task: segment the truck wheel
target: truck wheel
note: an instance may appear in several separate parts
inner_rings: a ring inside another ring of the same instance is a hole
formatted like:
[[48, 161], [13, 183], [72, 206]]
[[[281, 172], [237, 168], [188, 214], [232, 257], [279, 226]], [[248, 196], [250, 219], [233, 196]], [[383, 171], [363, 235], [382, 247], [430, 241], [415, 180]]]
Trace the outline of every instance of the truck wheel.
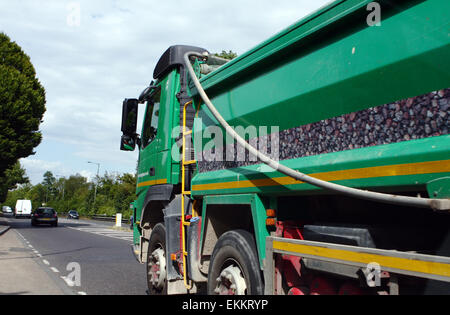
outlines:
[[257, 252], [255, 242], [253, 235], [244, 230], [235, 230], [223, 234], [219, 239], [214, 249], [211, 259], [208, 275], [208, 295], [262, 295], [264, 292], [264, 286]]
[[150, 236], [147, 260], [147, 282], [148, 286], [149, 294], [154, 295], [167, 295], [167, 288], [166, 247], [166, 243], [165, 238], [166, 232], [165, 228], [163, 224], [159, 223], [154, 228]]

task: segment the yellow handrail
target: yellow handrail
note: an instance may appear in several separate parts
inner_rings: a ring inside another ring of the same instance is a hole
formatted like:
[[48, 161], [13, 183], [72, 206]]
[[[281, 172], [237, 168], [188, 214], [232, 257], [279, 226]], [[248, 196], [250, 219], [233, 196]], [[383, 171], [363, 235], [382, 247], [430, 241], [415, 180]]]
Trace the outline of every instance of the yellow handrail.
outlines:
[[186, 160], [186, 136], [192, 134], [192, 130], [186, 132], [186, 110], [188, 106], [194, 103], [191, 101], [185, 104], [183, 110], [183, 124], [182, 135], [183, 139], [182, 148], [182, 185], [181, 216], [181, 232], [182, 244], [183, 266], [183, 271], [184, 285], [188, 291], [192, 289], [192, 285], [188, 284], [188, 280], [186, 264], [186, 258], [188, 254], [186, 250], [185, 227], [190, 225], [190, 222], [186, 222], [185, 217], [185, 196], [191, 194], [191, 192], [184, 189], [186, 184], [185, 180], [186, 168], [187, 165], [195, 164], [197, 162], [194, 160]]

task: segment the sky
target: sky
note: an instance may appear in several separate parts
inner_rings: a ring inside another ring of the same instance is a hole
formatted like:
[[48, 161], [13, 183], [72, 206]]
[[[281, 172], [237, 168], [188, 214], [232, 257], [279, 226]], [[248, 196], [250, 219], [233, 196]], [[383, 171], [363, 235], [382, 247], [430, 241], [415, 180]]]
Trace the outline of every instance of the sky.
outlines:
[[[108, 174], [136, 173], [137, 152], [120, 152], [122, 102], [124, 98], [136, 98], [151, 81], [154, 68], [160, 57], [169, 46], [179, 44], [203, 47], [211, 52], [232, 51], [242, 54], [329, 2], [329, 0], [230, 0], [226, 1], [172, 0], [97, 0], [75, 1], [53, 0], [0, 0], [0, 31], [5, 33], [29, 55], [37, 73], [38, 78], [46, 90], [46, 112], [40, 128], [43, 135], [43, 141], [35, 150], [36, 154], [20, 161], [33, 185], [42, 182], [44, 173], [49, 170], [58, 178], [78, 174], [91, 179], [97, 174], [97, 165], [88, 162], [100, 163], [99, 175]], [[143, 124], [141, 114], [139, 124]]]

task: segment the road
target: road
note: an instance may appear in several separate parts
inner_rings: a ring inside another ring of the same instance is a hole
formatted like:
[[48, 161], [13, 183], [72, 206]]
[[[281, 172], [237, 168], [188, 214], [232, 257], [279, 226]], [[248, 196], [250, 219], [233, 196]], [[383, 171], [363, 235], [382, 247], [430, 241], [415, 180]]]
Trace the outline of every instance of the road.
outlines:
[[[112, 230], [109, 223], [99, 223], [88, 221], [59, 219], [59, 226], [55, 228], [47, 226], [31, 227], [30, 220], [22, 219], [2, 218], [8, 222], [12, 229], [7, 233], [16, 233], [25, 246], [30, 248], [38, 265], [45, 269], [57, 286], [64, 288], [64, 294], [111, 295], [146, 295], [146, 273], [145, 266], [138, 263], [131, 251], [132, 236], [131, 231], [118, 231]], [[79, 279], [80, 283], [73, 283]]]

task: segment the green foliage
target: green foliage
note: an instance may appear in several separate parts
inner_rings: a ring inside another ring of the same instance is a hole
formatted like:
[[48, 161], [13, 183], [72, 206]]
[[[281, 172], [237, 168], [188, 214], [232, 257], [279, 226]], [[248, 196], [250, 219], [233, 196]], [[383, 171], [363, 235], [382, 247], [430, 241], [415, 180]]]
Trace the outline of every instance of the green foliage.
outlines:
[[219, 54], [217, 53], [214, 54], [215, 56], [230, 60], [231, 60], [237, 57], [237, 54], [230, 50], [227, 53], [225, 50], [221, 50], [223, 51]]
[[53, 198], [56, 192], [56, 188], [55, 183], [56, 183], [56, 179], [50, 171], [48, 171], [43, 175], [44, 179], [42, 183], [42, 184], [45, 188], [46, 192], [46, 202], [49, 198], [51, 199]]
[[33, 186], [28, 184], [9, 192], [5, 205], [14, 207], [18, 199], [27, 199], [31, 200], [34, 208], [44, 205], [52, 207], [60, 213], [66, 213], [70, 210], [77, 210], [83, 216], [88, 216], [98, 214], [105, 214], [109, 216], [113, 216], [117, 213], [122, 213], [124, 218], [128, 218], [131, 216], [130, 203], [135, 200], [136, 178], [133, 174], [124, 174], [119, 176], [106, 173], [103, 177], [98, 178], [97, 193], [94, 204], [95, 183], [89, 183], [86, 178], [79, 175], [73, 175], [68, 178], [59, 178], [57, 181], [51, 172], [45, 172], [42, 183]]
[[41, 143], [42, 136], [39, 130], [39, 126], [42, 121], [45, 110], [45, 91], [39, 81], [36, 77], [36, 73], [30, 59], [15, 42], [11, 42], [10, 38], [5, 33], [0, 33], [0, 181], [4, 181], [5, 173], [8, 169], [12, 169], [15, 163], [21, 158], [34, 154], [33, 149]]
[[18, 162], [10, 169], [6, 170], [4, 179], [0, 181], [0, 201], [4, 201], [6, 198], [9, 190], [16, 189], [18, 185], [29, 183], [29, 180], [24, 169], [22, 168], [20, 163]]

